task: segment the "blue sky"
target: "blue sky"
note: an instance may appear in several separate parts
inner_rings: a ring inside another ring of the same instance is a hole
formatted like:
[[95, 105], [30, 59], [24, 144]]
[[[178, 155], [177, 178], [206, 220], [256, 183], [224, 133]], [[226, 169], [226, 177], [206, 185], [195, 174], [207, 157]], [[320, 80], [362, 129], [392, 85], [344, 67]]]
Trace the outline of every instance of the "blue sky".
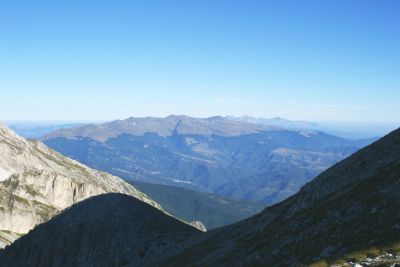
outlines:
[[202, 117], [217, 115], [250, 115], [262, 117], [283, 117], [300, 120], [375, 123], [400, 123], [400, 2], [384, 0], [376, 1], [361, 0], [275, 1], [238, 0], [124, 1], [17, 1], [0, 1], [0, 120], [108, 120], [133, 116], [162, 116], [170, 114], [184, 114]]

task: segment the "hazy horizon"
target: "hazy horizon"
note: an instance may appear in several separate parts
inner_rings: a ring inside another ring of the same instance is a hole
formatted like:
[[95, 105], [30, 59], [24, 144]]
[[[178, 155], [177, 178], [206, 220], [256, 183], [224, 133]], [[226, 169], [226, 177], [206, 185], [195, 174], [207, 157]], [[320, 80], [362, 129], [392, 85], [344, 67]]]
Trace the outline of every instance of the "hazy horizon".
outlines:
[[171, 113], [171, 114], [155, 116], [148, 115], [146, 116], [138, 116], [132, 115], [123, 117], [91, 119], [14, 119], [0, 118], [0, 122], [4, 122], [27, 123], [100, 123], [112, 121], [117, 120], [123, 120], [131, 118], [145, 118], [149, 117], [158, 118], [165, 118], [169, 116], [186, 116], [194, 118], [205, 118], [203, 119], [214, 117], [235, 117], [239, 118], [244, 117], [248, 117], [264, 119], [282, 119], [291, 121], [296, 122], [305, 122], [321, 124], [360, 124], [371, 125], [384, 124], [388, 125], [392, 124], [394, 125], [399, 124], [400, 128], [400, 122], [396, 121], [347, 121], [325, 120], [298, 119], [294, 119], [289, 117], [273, 116], [266, 117], [262, 116], [255, 116], [247, 114], [237, 114], [239, 115], [231, 114], [222, 115], [220, 114], [215, 114], [207, 116], [198, 116], [186, 114], [177, 114]]
[[[342, 135], [355, 138], [364, 138], [381, 137], [394, 130], [400, 127], [400, 123], [394, 122], [357, 122], [323, 121], [301, 120], [303, 122], [314, 123], [321, 127], [321, 131], [329, 132], [333, 134]], [[105, 119], [101, 120], [4, 120], [0, 119], [0, 122], [10, 126], [30, 128], [59, 125], [89, 124], [95, 124], [104, 123], [116, 120], [124, 120], [135, 116], [130, 116], [125, 118], [116, 118], [108, 120]], [[154, 116], [156, 117], [163, 118], [172, 115], [179, 115], [189, 116], [185, 114], [170, 114], [166, 116]], [[297, 121], [286, 118], [276, 117], [265, 118], [268, 119], [278, 118], [287, 119], [291, 121]], [[236, 117], [250, 116], [248, 115], [241, 115]], [[215, 114], [211, 117], [222, 115]], [[264, 117], [255, 117], [257, 118], [261, 118], [265, 119]], [[200, 117], [204, 119], [209, 117]], [[151, 116], [143, 116], [146, 117], [153, 117]]]

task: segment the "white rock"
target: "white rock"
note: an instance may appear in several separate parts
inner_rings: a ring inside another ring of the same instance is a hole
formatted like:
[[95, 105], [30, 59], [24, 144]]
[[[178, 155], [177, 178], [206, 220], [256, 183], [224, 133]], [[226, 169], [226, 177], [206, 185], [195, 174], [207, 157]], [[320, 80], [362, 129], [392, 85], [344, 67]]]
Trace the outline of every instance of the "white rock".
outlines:
[[3, 181], [4, 181], [10, 177], [11, 176], [11, 172], [10, 172], [6, 170], [1, 167], [0, 168], [0, 182]]

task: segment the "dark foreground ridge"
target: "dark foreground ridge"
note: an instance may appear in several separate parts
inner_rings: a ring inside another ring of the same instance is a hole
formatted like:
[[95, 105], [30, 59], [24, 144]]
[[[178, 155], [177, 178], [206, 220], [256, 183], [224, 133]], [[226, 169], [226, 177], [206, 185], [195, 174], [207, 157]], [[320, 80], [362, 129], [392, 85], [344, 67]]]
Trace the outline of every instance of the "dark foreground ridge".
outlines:
[[334, 166], [303, 187], [299, 193], [280, 203], [266, 209], [252, 218], [206, 233], [201, 233], [133, 198], [116, 195], [96, 197], [76, 205], [49, 222], [36, 228], [30, 233], [16, 242], [0, 256], [0, 263], [9, 266], [45, 266], [55, 266], [143, 266], [294, 266], [300, 264], [308, 264], [323, 259], [334, 259], [360, 249], [374, 247], [383, 247], [400, 240], [400, 129], [392, 133]]
[[48, 222], [38, 226], [27, 235], [16, 241], [11, 247], [7, 247], [0, 255], [0, 266], [43, 266], [122, 266], [129, 265], [140, 266], [146, 263], [151, 263], [155, 254], [163, 255], [168, 250], [177, 250], [182, 242], [190, 235], [195, 235], [201, 233], [196, 229], [187, 225], [132, 197], [121, 194], [104, 194], [81, 202], [66, 210]]

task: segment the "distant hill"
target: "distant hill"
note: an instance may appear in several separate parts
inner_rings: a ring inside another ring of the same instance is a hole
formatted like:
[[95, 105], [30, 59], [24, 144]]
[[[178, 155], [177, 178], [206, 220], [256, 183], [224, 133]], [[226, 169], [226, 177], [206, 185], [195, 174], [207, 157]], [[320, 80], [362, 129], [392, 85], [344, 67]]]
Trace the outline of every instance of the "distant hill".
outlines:
[[276, 127], [289, 130], [297, 130], [316, 131], [323, 132], [346, 139], [370, 141], [371, 143], [379, 139], [380, 137], [394, 129], [393, 125], [388, 124], [372, 125], [367, 125], [360, 123], [344, 123], [326, 122], [321, 124], [312, 122], [289, 120], [281, 117], [269, 118], [260, 118], [248, 116], [228, 116], [225, 118], [235, 121], [267, 125], [271, 127]]
[[10, 122], [5, 124], [7, 125], [7, 126], [19, 135], [25, 138], [33, 139], [37, 139], [42, 137], [58, 129], [62, 129], [75, 127], [83, 124], [81, 123], [53, 123], [47, 122], [49, 123], [37, 122], [38, 123], [32, 122], [25, 122], [27, 123], [19, 122]]
[[201, 221], [205, 226], [209, 230], [239, 221], [252, 216], [265, 208], [265, 204], [250, 202], [222, 197], [218, 195], [194, 191], [178, 187], [147, 183], [131, 182], [134, 186], [161, 205], [166, 211], [175, 217], [182, 219], [188, 222], [197, 221]]
[[[322, 259], [329, 261], [336, 258], [344, 260], [355, 256], [345, 256], [363, 249], [378, 250], [400, 241], [400, 142], [400, 129], [399, 129], [330, 168], [302, 188], [300, 192], [280, 203], [266, 209], [249, 219], [205, 233], [201, 233], [141, 202], [127, 196], [113, 195], [96, 197], [77, 204], [52, 220], [37, 227], [5, 250], [0, 252], [0, 263], [14, 266], [41, 265], [48, 263], [59, 266], [74, 266], [78, 265], [111, 266], [121, 265], [138, 266], [289, 266], [308, 265]], [[323, 261], [318, 266], [327, 266]]]
[[231, 120], [223, 117], [214, 117], [203, 119], [193, 118], [186, 116], [170, 116], [165, 118], [133, 118], [96, 125], [86, 125], [68, 129], [60, 129], [45, 137], [44, 142], [54, 149], [93, 168], [108, 172], [123, 178], [128, 181], [137, 181], [179, 186], [198, 191], [207, 192], [228, 197], [263, 202], [267, 204], [275, 203], [297, 192], [301, 186], [335, 163], [350, 155], [362, 147], [370, 143], [370, 140], [348, 140], [320, 132], [303, 130], [285, 130], [278, 127]]

